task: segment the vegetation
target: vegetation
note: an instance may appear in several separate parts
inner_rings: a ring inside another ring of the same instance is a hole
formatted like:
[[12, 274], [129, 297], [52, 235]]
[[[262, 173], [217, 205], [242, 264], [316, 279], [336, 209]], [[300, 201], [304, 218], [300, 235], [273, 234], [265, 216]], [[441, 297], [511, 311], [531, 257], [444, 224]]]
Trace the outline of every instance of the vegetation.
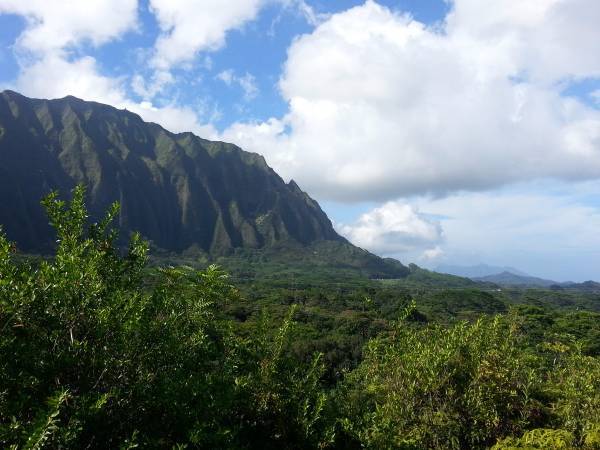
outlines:
[[119, 251], [119, 238], [110, 225], [119, 208], [115, 204], [103, 220], [88, 227], [83, 188], [77, 187], [69, 203], [52, 194], [43, 202], [57, 236], [56, 255], [49, 259], [19, 259], [14, 246], [0, 232], [0, 447], [5, 448], [182, 448], [481, 449], [600, 449], [600, 299], [595, 292], [558, 292], [544, 289], [500, 291], [433, 274], [411, 266], [408, 277], [394, 281], [371, 280], [348, 273], [340, 280], [330, 279], [330, 272], [289, 273], [287, 279], [252, 276], [230, 278], [214, 264], [200, 269], [184, 265], [149, 267], [147, 243], [133, 233], [127, 251]]

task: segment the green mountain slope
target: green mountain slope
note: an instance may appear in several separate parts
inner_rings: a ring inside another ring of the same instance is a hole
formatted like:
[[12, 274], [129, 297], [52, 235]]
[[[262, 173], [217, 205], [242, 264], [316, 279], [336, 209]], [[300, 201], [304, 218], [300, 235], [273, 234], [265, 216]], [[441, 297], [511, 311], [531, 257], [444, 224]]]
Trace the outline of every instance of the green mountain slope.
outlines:
[[[129, 231], [138, 230], [157, 249], [178, 253], [189, 251], [217, 255], [229, 255], [236, 249], [266, 249], [286, 243], [307, 247], [323, 242], [348, 250], [354, 247], [335, 232], [330, 221], [317, 203], [291, 181], [287, 184], [266, 163], [262, 156], [244, 151], [234, 145], [202, 139], [191, 133], [174, 134], [156, 124], [145, 122], [136, 114], [108, 106], [71, 97], [53, 100], [30, 99], [12, 91], [0, 92], [0, 222], [9, 238], [17, 242], [20, 249], [34, 253], [45, 253], [54, 246], [54, 236], [39, 202], [42, 197], [55, 188], [66, 194], [79, 182], [87, 186], [88, 204], [92, 219], [99, 216], [114, 200], [122, 203], [118, 224], [126, 237]], [[370, 265], [375, 259], [388, 271], [387, 276], [398, 276], [408, 272], [404, 266], [392, 264], [365, 252]]]
[[508, 286], [527, 286], [548, 287], [560, 284], [558, 282], [531, 276], [524, 276], [515, 274], [510, 272], [504, 271], [504, 272], [492, 275], [482, 277], [472, 278], [477, 281], [494, 283], [499, 285]]

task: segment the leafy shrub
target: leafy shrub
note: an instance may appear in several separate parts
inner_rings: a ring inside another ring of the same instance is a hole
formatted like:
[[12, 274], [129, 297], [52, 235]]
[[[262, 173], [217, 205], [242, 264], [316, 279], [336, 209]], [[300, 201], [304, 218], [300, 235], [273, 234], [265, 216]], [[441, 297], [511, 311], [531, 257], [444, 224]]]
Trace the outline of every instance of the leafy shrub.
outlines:
[[539, 405], [532, 395], [539, 387], [540, 381], [533, 370], [530, 357], [519, 348], [519, 334], [512, 320], [497, 317], [479, 320], [473, 324], [461, 323], [447, 329], [435, 324], [420, 328], [409, 327], [402, 321], [393, 336], [372, 340], [367, 347], [365, 359], [359, 368], [349, 376], [342, 391], [340, 404], [345, 406], [342, 421], [343, 431], [367, 448], [479, 448], [494, 443], [498, 437], [518, 433], [539, 415]]
[[561, 353], [554, 358], [555, 364], [548, 377], [549, 390], [553, 395], [552, 410], [555, 416], [554, 420], [559, 427], [568, 431], [574, 436], [575, 444], [600, 447], [600, 359], [582, 355], [579, 345], [572, 348], [563, 347]]
[[547, 450], [568, 450], [574, 448], [575, 444], [575, 440], [572, 434], [565, 430], [540, 429], [536, 429], [526, 433], [520, 438], [508, 438], [504, 439], [492, 447], [492, 450], [542, 449]]
[[[117, 233], [109, 226], [119, 210], [115, 204], [101, 222], [88, 226], [83, 187], [76, 188], [69, 203], [52, 194], [43, 201], [58, 238], [54, 258], [22, 261], [0, 230], [0, 447], [13, 449], [70, 448], [143, 448], [312, 449], [316, 448], [425, 449], [600, 449], [600, 360], [596, 357], [597, 313], [578, 312], [560, 315], [541, 307], [516, 307], [507, 315], [489, 317], [481, 312], [504, 312], [504, 304], [492, 296], [469, 290], [424, 296], [430, 307], [453, 319], [451, 327], [434, 323], [410, 306], [396, 323], [386, 320], [409, 301], [406, 293], [389, 290], [373, 292], [362, 284], [356, 293], [332, 283], [338, 294], [317, 292], [318, 301], [288, 290], [267, 291], [245, 304], [225, 273], [213, 264], [201, 271], [185, 266], [148, 269], [147, 244], [134, 233], [125, 252], [119, 249]], [[258, 321], [251, 313], [270, 303], [277, 320], [265, 312]], [[467, 311], [466, 317], [482, 316], [472, 323], [453, 321]], [[330, 389], [322, 387], [327, 369]], [[243, 317], [243, 324], [226, 316]], [[314, 353], [315, 347], [328, 353]]]
[[293, 363], [286, 354], [287, 336], [292, 323], [291, 313], [275, 337], [243, 338], [233, 333], [229, 322], [220, 316], [218, 304], [238, 301], [238, 295], [224, 273], [214, 265], [201, 272], [185, 267], [159, 269], [150, 279], [144, 278], [148, 244], [133, 234], [127, 253], [121, 254], [115, 244], [118, 235], [109, 226], [119, 209], [116, 204], [102, 221], [88, 228], [83, 188], [77, 187], [69, 204], [52, 194], [43, 201], [58, 237], [55, 258], [36, 264], [14, 262], [14, 247], [0, 233], [0, 442], [0, 446], [15, 448], [132, 448], [136, 446], [163, 448], [181, 444], [202, 448], [275, 448], [283, 439], [295, 442], [298, 447], [317, 446], [327, 435], [321, 412], [327, 399], [320, 387], [321, 364], [318, 355], [308, 367]]

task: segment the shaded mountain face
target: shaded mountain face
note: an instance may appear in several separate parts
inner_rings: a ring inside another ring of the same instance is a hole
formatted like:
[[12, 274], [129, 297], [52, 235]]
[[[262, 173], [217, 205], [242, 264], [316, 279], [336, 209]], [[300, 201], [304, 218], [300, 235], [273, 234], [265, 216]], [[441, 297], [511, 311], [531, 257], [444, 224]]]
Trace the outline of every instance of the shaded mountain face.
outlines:
[[335, 232], [330, 221], [318, 205], [292, 181], [287, 184], [268, 166], [262, 156], [244, 151], [231, 144], [204, 140], [190, 133], [173, 134], [156, 124], [144, 122], [138, 115], [108, 106], [71, 97], [54, 100], [31, 99], [11, 91], [5, 91], [0, 94], [0, 221], [7, 236], [26, 252], [45, 252], [51, 250], [55, 237], [39, 201], [43, 196], [56, 189], [65, 195], [79, 182], [87, 186], [87, 201], [92, 219], [97, 219], [113, 201], [120, 201], [121, 209], [118, 224], [124, 235], [133, 230], [140, 231], [155, 247], [175, 252], [196, 249], [212, 254], [225, 254], [234, 248], [264, 248], [286, 241], [307, 245], [324, 240], [350, 245]]

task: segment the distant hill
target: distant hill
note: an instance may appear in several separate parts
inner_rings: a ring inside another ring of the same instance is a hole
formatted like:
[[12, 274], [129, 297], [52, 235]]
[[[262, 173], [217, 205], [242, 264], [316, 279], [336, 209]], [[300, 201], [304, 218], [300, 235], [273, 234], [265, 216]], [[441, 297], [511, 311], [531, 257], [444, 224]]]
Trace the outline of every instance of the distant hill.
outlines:
[[452, 265], [446, 264], [442, 264], [435, 268], [436, 272], [444, 273], [457, 276], [471, 278], [479, 278], [499, 274], [504, 272], [508, 272], [515, 275], [525, 276], [525, 277], [529, 276], [528, 274], [512, 267], [502, 266], [495, 266], [484, 264], [469, 266]]
[[411, 263], [409, 266], [410, 273], [405, 280], [407, 282], [412, 282], [421, 286], [426, 286], [440, 288], [464, 288], [477, 286], [477, 283], [470, 278], [457, 276], [423, 269], [416, 265]]
[[560, 284], [555, 281], [529, 276], [518, 275], [504, 270], [503, 272], [482, 277], [474, 277], [473, 280], [483, 282], [488, 282], [506, 286], [510, 285], [513, 286], [524, 286], [547, 287]]
[[496, 285], [503, 286], [549, 288], [553, 290], [564, 290], [564, 289], [595, 293], [600, 291], [600, 283], [593, 281], [587, 281], [579, 283], [571, 282], [561, 282], [530, 276], [523, 276], [504, 271], [504, 272], [483, 277], [475, 277], [470, 279], [478, 282], [489, 283]]
[[124, 235], [139, 230], [158, 252], [199, 253], [213, 257], [233, 254], [237, 249], [262, 250], [283, 246], [287, 248], [327, 248], [326, 255], [356, 267], [362, 266], [373, 268], [372, 276], [397, 277], [408, 275], [408, 268], [397, 262], [382, 259], [352, 245], [335, 231], [331, 222], [319, 205], [293, 181], [287, 183], [269, 167], [262, 156], [247, 152], [232, 144], [206, 140], [189, 133], [174, 134], [156, 124], [145, 122], [136, 114], [110, 106], [69, 97], [53, 100], [31, 99], [11, 91], [0, 92], [0, 221], [6, 234], [26, 253], [47, 253], [53, 248], [55, 238], [39, 202], [43, 196], [56, 189], [66, 196], [78, 182], [87, 186], [88, 204], [92, 220], [98, 218], [113, 201], [120, 201], [121, 207], [118, 224]]
[[560, 289], [571, 289], [588, 292], [600, 293], [600, 283], [595, 281], [588, 280], [584, 282], [578, 283], [570, 282], [562, 283], [559, 285], [555, 285], [551, 288]]

